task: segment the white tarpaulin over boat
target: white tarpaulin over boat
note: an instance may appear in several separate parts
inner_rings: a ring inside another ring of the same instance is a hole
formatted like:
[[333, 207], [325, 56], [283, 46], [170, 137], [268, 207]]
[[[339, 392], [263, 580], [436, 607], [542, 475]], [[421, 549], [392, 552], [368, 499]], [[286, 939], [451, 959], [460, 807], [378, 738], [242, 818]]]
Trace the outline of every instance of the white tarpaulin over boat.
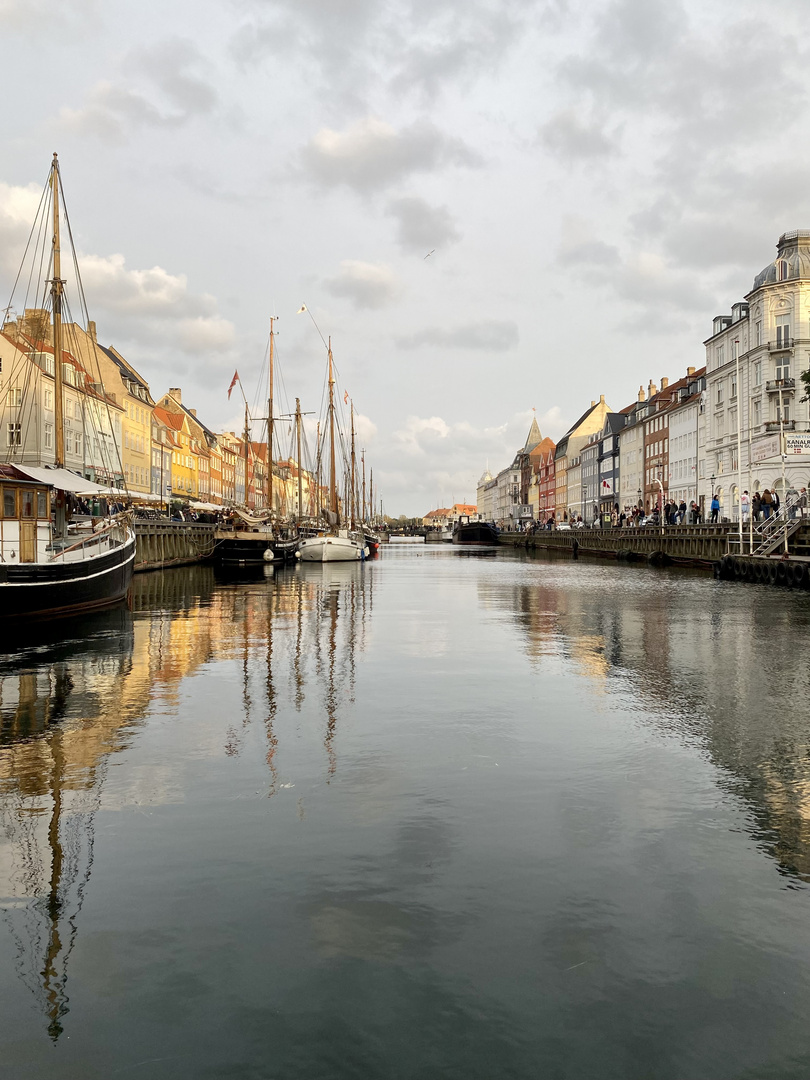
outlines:
[[24, 475], [37, 482], [51, 486], [77, 495], [108, 496], [113, 494], [120, 498], [126, 498], [126, 493], [118, 489], [105, 488], [66, 469], [57, 469], [23, 466], [13, 463], [13, 467]]
[[210, 511], [221, 511], [225, 508], [221, 505], [203, 502], [193, 501], [190, 504], [191, 509], [195, 510]]

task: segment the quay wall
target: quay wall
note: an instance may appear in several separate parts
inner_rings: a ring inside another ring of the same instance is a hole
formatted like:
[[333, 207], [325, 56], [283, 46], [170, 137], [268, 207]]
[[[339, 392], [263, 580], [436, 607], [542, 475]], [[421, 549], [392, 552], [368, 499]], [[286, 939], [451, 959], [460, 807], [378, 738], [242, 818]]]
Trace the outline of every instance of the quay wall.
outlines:
[[153, 521], [135, 521], [134, 528], [136, 539], [135, 573], [200, 562], [212, 556], [215, 546], [215, 525], [190, 522]]
[[[732, 524], [703, 525], [694, 526], [674, 526], [653, 528], [542, 530], [532, 533], [501, 533], [500, 538], [502, 543], [534, 550], [554, 550], [571, 554], [610, 558], [634, 558], [671, 562], [675, 564], [712, 568], [730, 552], [738, 553], [738, 528]], [[810, 555], [810, 524], [801, 527], [789, 540], [789, 552], [791, 557], [803, 559]]]

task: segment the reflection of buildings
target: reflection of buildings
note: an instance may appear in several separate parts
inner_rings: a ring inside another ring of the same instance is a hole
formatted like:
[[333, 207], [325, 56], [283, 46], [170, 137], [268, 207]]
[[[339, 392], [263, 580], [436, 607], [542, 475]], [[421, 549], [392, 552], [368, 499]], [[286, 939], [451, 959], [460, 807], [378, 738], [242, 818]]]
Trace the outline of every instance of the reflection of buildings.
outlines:
[[806, 672], [795, 661], [798, 627], [805, 627], [794, 607], [804, 602], [790, 593], [764, 603], [758, 591], [741, 587], [712, 589], [703, 578], [680, 573], [667, 574], [644, 567], [604, 567], [542, 559], [542, 575], [530, 583], [494, 590], [489, 583], [481, 602], [511, 612], [525, 632], [526, 652], [540, 666], [549, 658], [563, 659], [574, 673], [596, 680], [608, 695], [621, 693], [623, 701], [638, 701], [648, 719], [668, 735], [698, 741], [728, 780], [728, 787], [750, 804], [756, 815], [756, 838], [784, 870], [810, 882], [810, 761], [804, 704], [808, 695]]
[[278, 785], [276, 721], [280, 713], [297, 714], [313, 688], [323, 717], [318, 738], [324, 746], [324, 776], [330, 777], [336, 769], [340, 711], [353, 700], [356, 655], [363, 650], [372, 597], [372, 572], [359, 564], [314, 564], [272, 577], [216, 587], [212, 569], [197, 565], [135, 579], [132, 612], [122, 607], [87, 617], [80, 636], [66, 622], [47, 627], [0, 659], [0, 814], [5, 835], [0, 838], [0, 895], [5, 898], [2, 913], [17, 950], [19, 976], [39, 1001], [52, 1038], [58, 1038], [68, 1009], [67, 966], [80, 924], [79, 917], [93, 862], [95, 820], [109, 766], [153, 708], [176, 707], [182, 682], [211, 662], [238, 664], [242, 689], [222, 723], [223, 753], [240, 753], [242, 732], [255, 719], [262, 720], [270, 795]]

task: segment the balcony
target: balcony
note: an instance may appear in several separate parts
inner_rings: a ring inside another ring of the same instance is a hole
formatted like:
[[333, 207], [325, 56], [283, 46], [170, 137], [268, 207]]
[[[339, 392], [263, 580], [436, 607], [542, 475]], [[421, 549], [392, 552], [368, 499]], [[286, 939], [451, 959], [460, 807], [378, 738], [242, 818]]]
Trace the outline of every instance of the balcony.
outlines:
[[766, 391], [770, 393], [778, 393], [781, 391], [795, 390], [795, 379], [791, 377], [787, 378], [768, 380], [765, 387]]
[[769, 341], [768, 346], [769, 353], [777, 353], [792, 350], [794, 346], [794, 339], [792, 338], [783, 337], [781, 340], [775, 342]]
[[787, 431], [794, 431], [796, 428], [796, 422], [793, 420], [788, 420], [783, 423], [779, 421], [766, 421], [764, 427], [766, 432], [778, 433], [782, 430]]

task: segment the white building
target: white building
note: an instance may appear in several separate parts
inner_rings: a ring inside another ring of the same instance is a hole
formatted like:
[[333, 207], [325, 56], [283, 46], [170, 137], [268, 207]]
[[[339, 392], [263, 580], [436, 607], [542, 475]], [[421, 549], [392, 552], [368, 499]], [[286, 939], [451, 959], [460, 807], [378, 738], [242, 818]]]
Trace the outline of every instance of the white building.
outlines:
[[807, 402], [802, 402], [803, 386], [796, 387], [799, 373], [810, 368], [810, 229], [784, 233], [779, 239], [776, 259], [757, 276], [752, 290], [743, 301], [733, 305], [731, 315], [715, 317], [712, 335], [706, 341], [706, 404], [699, 436], [698, 493], [705, 506], [714, 490], [720, 496], [722, 515], [733, 520], [738, 516], [740, 490], [756, 491], [777, 490], [783, 500], [785, 488], [810, 486], [810, 415]]
[[705, 398], [705, 369], [688, 368], [687, 374], [688, 384], [680, 390], [680, 401], [671, 408], [669, 416], [669, 440], [668, 485], [670, 498], [679, 503], [684, 502], [688, 507], [698, 500], [698, 448], [699, 426]]

